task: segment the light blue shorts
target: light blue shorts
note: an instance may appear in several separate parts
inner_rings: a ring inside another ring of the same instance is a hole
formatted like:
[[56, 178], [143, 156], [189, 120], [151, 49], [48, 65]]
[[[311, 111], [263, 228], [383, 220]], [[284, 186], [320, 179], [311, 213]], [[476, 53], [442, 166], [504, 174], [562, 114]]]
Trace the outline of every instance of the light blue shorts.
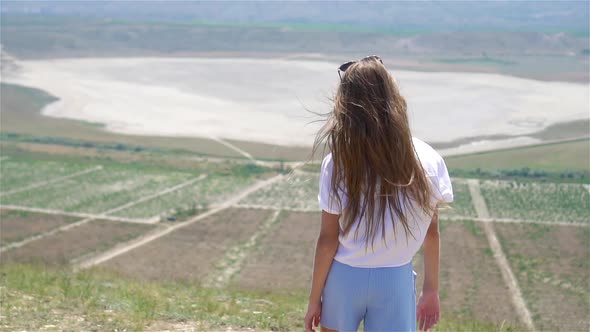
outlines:
[[331, 266], [324, 288], [322, 298], [321, 325], [327, 328], [342, 331], [357, 331], [361, 321], [364, 321], [364, 331], [416, 331], [416, 274], [413, 270], [413, 262], [397, 267], [375, 268], [358, 268], [347, 265], [334, 260]]

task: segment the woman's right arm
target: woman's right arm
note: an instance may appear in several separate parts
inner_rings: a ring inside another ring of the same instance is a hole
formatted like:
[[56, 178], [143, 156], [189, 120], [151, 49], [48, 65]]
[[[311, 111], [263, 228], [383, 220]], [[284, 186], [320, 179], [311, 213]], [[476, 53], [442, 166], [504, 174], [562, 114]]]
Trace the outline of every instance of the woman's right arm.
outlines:
[[435, 211], [430, 225], [427, 232], [423, 246], [424, 260], [424, 278], [423, 289], [417, 307], [418, 328], [423, 331], [427, 331], [439, 321], [440, 317], [439, 286], [439, 268], [440, 246], [440, 236], [438, 224], [438, 212]]

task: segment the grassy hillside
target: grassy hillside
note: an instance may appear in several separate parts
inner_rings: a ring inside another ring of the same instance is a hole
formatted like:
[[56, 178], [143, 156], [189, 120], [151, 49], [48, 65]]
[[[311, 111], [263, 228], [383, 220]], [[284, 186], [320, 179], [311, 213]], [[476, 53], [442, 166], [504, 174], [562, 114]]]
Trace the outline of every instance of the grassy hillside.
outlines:
[[[0, 268], [1, 272], [3, 327], [9, 330], [105, 330], [162, 330], [185, 329], [205, 330], [226, 329], [256, 329], [278, 331], [290, 331], [301, 330], [306, 308], [307, 294], [299, 292], [253, 292], [204, 288], [195, 283], [163, 282], [142, 282], [124, 277], [105, 270], [93, 269], [75, 273], [65, 269], [19, 264], [2, 264]], [[442, 321], [434, 331], [516, 331], [508, 326], [500, 327], [474, 321], [463, 321], [443, 316]]]
[[[313, 256], [313, 244], [317, 236], [317, 174], [296, 172], [244, 197], [225, 210], [210, 215], [110, 259], [96, 267], [74, 274], [72, 266], [130, 243], [137, 237], [173, 227], [202, 214], [203, 210], [181, 210], [153, 225], [140, 225], [112, 220], [97, 220], [55, 233], [3, 252], [0, 267], [2, 328], [8, 330], [199, 330], [251, 329], [287, 331], [301, 330]], [[101, 170], [1, 197], [3, 204], [15, 204], [23, 207], [97, 213], [98, 217], [148, 217], [180, 207], [187, 198], [199, 204], [224, 202], [256, 181], [263, 181], [276, 175], [278, 170], [228, 160], [212, 162], [193, 158], [188, 154], [145, 151], [134, 152], [115, 150], [99, 154], [100, 149], [67, 147], [45, 144], [2, 142], [1, 181], [2, 192], [29, 187], [36, 183], [100, 165]], [[567, 320], [580, 327], [588, 302], [578, 301], [589, 292], [583, 281], [588, 272], [587, 264], [579, 263], [588, 256], [587, 205], [588, 191], [580, 184], [524, 183], [512, 181], [480, 181], [481, 192], [492, 216], [544, 221], [556, 224], [542, 228], [556, 236], [530, 241], [531, 252], [537, 252], [537, 246], [552, 246], [554, 253], [575, 251], [574, 260], [563, 260], [559, 254], [541, 257], [561, 266], [558, 272], [546, 271], [543, 264], [526, 266], [517, 276], [524, 286], [543, 287], [545, 275], [550, 276], [552, 294], [560, 294], [568, 308], [579, 305], [571, 314], [564, 309], [543, 320], [543, 326], [558, 326]], [[465, 179], [452, 178], [457, 200], [453, 214], [442, 214], [441, 298], [443, 320], [436, 331], [520, 331], [508, 292], [479, 222], [469, 220], [477, 215]], [[81, 220], [65, 216], [50, 217], [45, 213], [2, 207], [0, 211], [3, 247]], [[544, 317], [553, 307], [544, 305], [551, 297], [531, 290], [524, 295], [532, 313]], [[202, 174], [209, 176], [189, 187], [145, 201], [141, 198]], [[494, 224], [501, 228], [510, 242], [521, 238], [510, 236], [514, 224]], [[217, 289], [208, 285], [220, 275], [226, 278]], [[418, 254], [415, 266], [419, 276], [422, 263]], [[445, 219], [452, 216], [466, 218], [462, 222]], [[132, 210], [119, 210], [133, 201]], [[538, 230], [537, 225], [520, 228]]]
[[534, 146], [501, 150], [491, 151], [458, 156], [448, 156], [445, 160], [449, 168], [457, 170], [470, 170], [479, 169], [489, 171], [504, 169], [515, 169], [528, 168], [534, 170], [541, 170], [559, 172], [571, 170], [571, 171], [590, 172], [590, 139], [582, 139], [568, 142], [546, 144], [542, 144]]

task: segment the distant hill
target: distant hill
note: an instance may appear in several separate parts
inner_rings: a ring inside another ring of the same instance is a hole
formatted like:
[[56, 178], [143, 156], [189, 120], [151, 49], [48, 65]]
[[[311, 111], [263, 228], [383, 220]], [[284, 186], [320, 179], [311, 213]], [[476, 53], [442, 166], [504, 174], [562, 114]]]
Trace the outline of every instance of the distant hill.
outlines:
[[342, 61], [374, 53], [397, 61], [395, 67], [416, 70], [497, 72], [523, 77], [581, 82], [588, 82], [588, 55], [590, 47], [590, 2], [584, 1], [477, 1], [363, 2], [359, 1], [341, 2], [312, 1], [296, 2], [257, 1], [253, 2], [108, 1], [67, 1], [50, 0], [46, 1], [1, 1], [0, 42], [5, 52], [21, 59], [130, 56], [300, 56]]

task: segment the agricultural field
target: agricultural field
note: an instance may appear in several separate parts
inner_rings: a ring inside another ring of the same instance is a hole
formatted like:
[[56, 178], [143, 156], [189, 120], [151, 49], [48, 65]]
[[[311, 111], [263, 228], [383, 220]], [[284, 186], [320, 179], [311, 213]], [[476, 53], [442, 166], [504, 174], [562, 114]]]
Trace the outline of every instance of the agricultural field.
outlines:
[[[238, 203], [241, 205], [257, 207], [257, 206], [277, 208], [278, 209], [289, 209], [309, 211], [319, 211], [319, 205], [317, 200], [319, 181], [319, 173], [305, 172], [294, 172], [285, 179], [259, 191], [254, 194], [247, 197]], [[455, 178], [452, 180], [455, 199], [450, 209], [441, 210], [441, 219], [445, 216], [458, 217], [475, 217], [476, 215], [467, 184], [463, 179]]]
[[[229, 161], [207, 161], [180, 154], [175, 155], [120, 152], [115, 160], [98, 155], [76, 156], [74, 150], [60, 150], [48, 155], [11, 149], [1, 162], [2, 184], [18, 189], [37, 183], [44, 185], [0, 196], [2, 204], [99, 214], [112, 211], [108, 216], [145, 220], [157, 216], [163, 217], [176, 216], [176, 223], [161, 220], [154, 225], [98, 220], [41, 238], [2, 253], [2, 268], [9, 269], [21, 263], [42, 263], [44, 267], [66, 268], [113, 248], [118, 248], [155, 230], [175, 225], [223, 203], [257, 182], [276, 174], [279, 170]], [[188, 284], [212, 291], [210, 281], [225, 275], [220, 293], [253, 292], [261, 300], [288, 293], [304, 299], [310, 282], [314, 248], [320, 225], [320, 215], [317, 201], [318, 173], [297, 170], [242, 199], [237, 205], [211, 215], [101, 263], [92, 273], [113, 273], [111, 277], [159, 285], [180, 281], [181, 288]], [[495, 228], [538, 329], [552, 330], [563, 325], [573, 331], [589, 324], [583, 313], [589, 309], [588, 263], [590, 235], [586, 226], [548, 226], [514, 223], [504, 224], [496, 223]], [[522, 325], [513, 307], [509, 292], [479, 222], [470, 221], [476, 214], [466, 178], [452, 178], [455, 197], [452, 209], [441, 211], [440, 225], [442, 237], [440, 284], [444, 322], [472, 322], [458, 325], [464, 330], [490, 324], [490, 330], [520, 329]], [[492, 217], [537, 221], [588, 222], [590, 192], [583, 184], [521, 181], [501, 181], [480, 179], [482, 194]], [[12, 210], [0, 209], [0, 241], [5, 245], [81, 220], [81, 218]], [[418, 273], [418, 293], [423, 283], [422, 255], [415, 256], [414, 268]], [[67, 176], [88, 168], [93, 171], [71, 177]], [[282, 326], [280, 318], [274, 319], [268, 326]], [[288, 314], [290, 318], [301, 315], [293, 309]], [[228, 315], [241, 322], [243, 315], [233, 314]], [[21, 176], [18, 166], [31, 176]], [[564, 305], [557, 309], [554, 299]], [[174, 191], [165, 191], [187, 183]], [[263, 310], [258, 303], [254, 311]]]
[[563, 183], [538, 183], [511, 181], [498, 181], [484, 180], [480, 185], [482, 194], [492, 217], [544, 221], [577, 222], [590, 223], [590, 192], [584, 185]]
[[56, 178], [69, 175], [90, 168], [84, 165], [53, 161], [48, 161], [21, 159], [17, 157], [8, 157], [0, 161], [0, 174], [3, 174], [0, 178], [0, 194], [28, 187], [29, 186], [52, 178]]
[[105, 166], [102, 170], [85, 174], [77, 177], [73, 177], [38, 188], [9, 195], [2, 197], [2, 203], [39, 208], [90, 213], [102, 213], [146, 196], [176, 185], [198, 175], [180, 172], [166, 172], [146, 170], [137, 170], [124, 165], [118, 166]]
[[21, 211], [0, 209], [0, 246], [3, 246], [13, 242], [17, 242], [29, 237], [42, 233], [79, 220], [79, 218], [57, 215], [51, 215]]
[[26, 244], [20, 247], [14, 248], [2, 253], [2, 263], [18, 262], [35, 263], [39, 263], [51, 265], [60, 265], [69, 264], [71, 260], [78, 259], [84, 256], [103, 251], [121, 242], [124, 242], [139, 236], [153, 228], [153, 225], [149, 225], [133, 223], [124, 223], [111, 221], [95, 220], [70, 229], [66, 231], [56, 233]]
[[150, 218], [156, 216], [166, 216], [175, 214], [176, 212], [197, 209], [205, 209], [209, 206], [221, 203], [231, 196], [247, 187], [255, 182], [256, 178], [252, 176], [237, 176], [229, 174], [227, 175], [207, 175], [207, 177], [183, 188], [171, 192], [145, 202], [134, 205], [130, 207], [114, 213], [115, 216], [134, 218]]
[[124, 275], [147, 280], [179, 280], [201, 282], [211, 273], [216, 272], [216, 264], [224, 255], [228, 249], [245, 241], [258, 229], [263, 221], [273, 212], [269, 210], [243, 209], [229, 209], [174, 231], [166, 236], [155, 240], [139, 248], [132, 250], [105, 263], [104, 267], [117, 271]]
[[284, 212], [280, 217], [280, 222], [261, 242], [256, 250], [250, 254], [246, 260], [243, 268], [233, 282], [233, 286], [244, 289], [254, 289], [270, 291], [284, 291], [305, 290], [310, 286], [314, 252], [320, 224], [320, 214], [307, 212]]
[[587, 331], [590, 324], [590, 265], [590, 229], [586, 227], [580, 227], [528, 224], [495, 224], [494, 226], [503, 249], [522, 290], [526, 303], [538, 330]]
[[287, 178], [257, 192], [247, 197], [238, 203], [241, 205], [261, 206], [285, 209], [293, 209], [315, 211], [319, 211], [319, 204], [317, 199], [319, 182], [319, 173], [301, 172], [292, 172]]
[[[520, 324], [518, 318], [512, 307], [508, 288], [503, 281], [502, 277], [482, 230], [477, 223], [469, 220], [461, 221], [448, 221], [441, 220], [439, 223], [441, 234], [440, 289], [442, 316], [448, 316], [467, 321], [472, 320], [491, 323], [497, 326], [511, 326], [516, 327]], [[417, 293], [420, 294], [424, 277], [422, 251], [414, 259], [414, 270], [418, 273], [417, 284]]]

